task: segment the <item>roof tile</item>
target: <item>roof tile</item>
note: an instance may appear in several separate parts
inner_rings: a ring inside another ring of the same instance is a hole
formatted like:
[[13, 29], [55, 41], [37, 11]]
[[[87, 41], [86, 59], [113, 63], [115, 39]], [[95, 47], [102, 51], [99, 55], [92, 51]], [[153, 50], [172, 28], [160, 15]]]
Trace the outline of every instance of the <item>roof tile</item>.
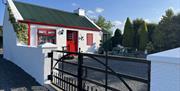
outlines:
[[76, 15], [78, 14], [63, 11], [49, 8], [35, 5], [25, 3], [14, 1], [14, 3], [20, 13], [24, 19], [25, 20], [30, 20], [34, 22], [41, 22], [51, 24], [62, 24], [66, 26], [74, 26], [81, 27], [92, 28], [99, 29], [94, 25], [87, 19], [85, 18], [87, 17]]

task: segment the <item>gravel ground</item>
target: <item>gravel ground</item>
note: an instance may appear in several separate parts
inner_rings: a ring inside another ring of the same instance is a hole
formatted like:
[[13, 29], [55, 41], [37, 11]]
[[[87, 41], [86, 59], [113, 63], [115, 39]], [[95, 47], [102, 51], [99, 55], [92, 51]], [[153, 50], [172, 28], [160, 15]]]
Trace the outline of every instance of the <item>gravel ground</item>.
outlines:
[[[119, 73], [131, 75], [144, 78], [147, 79], [148, 75], [147, 71], [148, 65], [143, 63], [128, 62], [124, 62], [116, 60], [111, 60], [110, 58], [109, 63], [109, 67], [114, 70], [114, 71]], [[108, 75], [108, 85], [115, 88], [120, 90], [121, 91], [128, 91], [128, 90], [124, 85], [116, 76]], [[105, 74], [97, 71], [92, 70], [88, 70], [87, 73], [88, 73], [86, 78], [102, 83], [104, 83], [105, 79]], [[124, 79], [133, 90], [134, 91], [147, 91], [147, 84], [145, 83], [140, 82], [128, 79]], [[104, 69], [105, 67], [101, 64], [90, 58], [86, 57], [84, 60], [83, 65], [87, 65], [87, 66], [100, 68]], [[69, 64], [64, 64], [64, 69], [69, 72], [75, 74], [77, 74], [77, 67]], [[92, 85], [92, 86], [97, 88], [101, 91], [105, 91], [102, 88], [92, 84], [88, 83], [86, 84]], [[74, 63], [77, 63], [77, 60], [66, 60], [66, 61]], [[100, 60], [105, 63], [105, 59], [104, 58], [100, 58], [96, 57]]]

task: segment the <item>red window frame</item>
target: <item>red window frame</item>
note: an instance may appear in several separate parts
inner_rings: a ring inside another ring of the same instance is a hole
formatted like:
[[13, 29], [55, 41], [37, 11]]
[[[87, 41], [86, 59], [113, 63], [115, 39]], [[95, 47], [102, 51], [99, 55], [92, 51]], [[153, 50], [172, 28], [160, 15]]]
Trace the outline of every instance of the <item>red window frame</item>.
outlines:
[[87, 33], [87, 45], [91, 46], [92, 44], [93, 46], [93, 33]]
[[[48, 36], [46, 37], [51, 36], [55, 36], [55, 41], [56, 39], [56, 30], [52, 29], [50, 29], [38, 28], [37, 34], [38, 36], [38, 46], [40, 43], [40, 39], [39, 41], [40, 36]], [[53, 32], [55, 33], [50, 33]], [[56, 45], [56, 40], [55, 43]]]

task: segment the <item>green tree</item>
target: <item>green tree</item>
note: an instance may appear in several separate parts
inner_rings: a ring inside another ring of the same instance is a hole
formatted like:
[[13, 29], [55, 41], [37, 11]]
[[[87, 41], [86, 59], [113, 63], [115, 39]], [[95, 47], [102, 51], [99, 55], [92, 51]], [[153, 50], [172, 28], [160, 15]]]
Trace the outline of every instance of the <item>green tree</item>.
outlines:
[[102, 42], [101, 46], [103, 50], [104, 49], [111, 50], [112, 48], [112, 40], [111, 36], [112, 38], [111, 34], [112, 36], [112, 31], [111, 30], [114, 25], [109, 21], [106, 20], [103, 16], [99, 16], [97, 20], [94, 20], [95, 23], [101, 28], [102, 28], [103, 35], [102, 38]]
[[3, 39], [2, 34], [3, 36], [2, 26], [0, 26], [0, 48], [2, 48], [3, 44]]
[[102, 30], [111, 34], [112, 34], [112, 31], [111, 30], [114, 25], [109, 21], [106, 20], [103, 16], [99, 16], [97, 20], [95, 20], [95, 22], [101, 29], [102, 27]]
[[0, 36], [2, 36], [2, 26], [0, 26]]
[[163, 15], [161, 21], [160, 20], [159, 24], [163, 24], [169, 22], [174, 15], [174, 13], [172, 9], [169, 9], [165, 11], [165, 15]]
[[112, 47], [116, 47], [118, 44], [122, 45], [122, 34], [120, 29], [116, 29], [113, 37], [112, 38]]
[[169, 49], [175, 48], [180, 46], [180, 35], [179, 37], [180, 33], [180, 14], [176, 15], [174, 15], [173, 11], [170, 9], [169, 9], [166, 11], [166, 15], [164, 16], [163, 17], [159, 23], [157, 27], [153, 36], [153, 42], [154, 46], [157, 51], [161, 51]]
[[140, 28], [138, 34], [139, 32], [139, 50], [144, 51], [146, 48], [146, 46], [148, 42], [148, 32], [146, 23], [144, 22], [142, 26]]
[[137, 48], [138, 50], [139, 44], [139, 38], [138, 31], [141, 26], [141, 24], [142, 26], [145, 21], [141, 18], [136, 18], [138, 19], [133, 20], [133, 28], [135, 33], [134, 40], [134, 48]]
[[134, 44], [134, 40], [135, 32], [134, 32], [132, 24], [129, 18], [129, 16], [126, 21], [124, 31], [122, 43], [123, 46], [133, 48]]
[[156, 28], [157, 28], [157, 24], [153, 23], [147, 23], [148, 33], [148, 40], [152, 42], [153, 36], [154, 33]]

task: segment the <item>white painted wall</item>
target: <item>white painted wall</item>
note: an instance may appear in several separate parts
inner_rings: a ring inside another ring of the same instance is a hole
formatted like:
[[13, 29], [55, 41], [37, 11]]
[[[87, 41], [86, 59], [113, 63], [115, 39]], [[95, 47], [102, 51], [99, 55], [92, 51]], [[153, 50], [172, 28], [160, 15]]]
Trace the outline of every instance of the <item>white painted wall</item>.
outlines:
[[85, 16], [85, 10], [80, 8], [79, 8], [75, 10], [74, 9], [74, 13], [78, 14], [80, 16]]
[[[97, 51], [98, 50], [101, 38], [101, 33], [98, 31], [83, 30], [75, 29], [66, 28], [58, 27], [47, 26], [37, 25], [32, 24], [31, 27], [31, 46], [37, 46], [38, 43], [37, 42], [38, 38], [37, 40], [37, 29], [40, 28], [55, 29], [56, 31], [56, 35], [57, 41], [56, 39], [56, 44], [58, 48], [58, 50], [62, 50], [62, 46], [66, 46], [66, 42], [67, 30], [76, 31], [78, 31], [78, 37], [79, 37], [83, 36], [84, 38], [84, 40], [80, 40], [79, 38], [78, 43], [78, 48], [81, 48], [81, 51], [89, 53], [93, 53]], [[87, 38], [86, 40], [87, 36], [86, 38], [87, 33], [93, 33], [93, 39], [94, 45], [90, 46], [87, 45]], [[63, 30], [64, 31], [62, 35], [58, 33]]]
[[180, 48], [175, 48], [177, 49], [174, 49], [158, 53], [152, 54], [147, 56], [147, 59], [151, 61], [151, 90], [149, 91], [180, 91]]
[[[79, 40], [79, 44], [78, 47], [82, 49], [80, 50], [87, 53], [93, 53], [97, 51], [99, 47], [101, 38], [100, 32], [92, 31], [83, 31], [79, 32], [79, 37], [82, 36], [84, 37], [84, 40]], [[87, 45], [87, 33], [92, 33], [93, 35], [93, 45], [91, 46]]]
[[[52, 74], [51, 73], [51, 58], [48, 57], [48, 52], [49, 54], [52, 50], [56, 50], [58, 48], [56, 47], [55, 47], [52, 45], [53, 46], [43, 47], [43, 51], [42, 52], [44, 55], [44, 61], [43, 66], [44, 64], [43, 68], [44, 66], [43, 71], [44, 73], [43, 74], [44, 78], [43, 76], [44, 80], [44, 84], [50, 84], [51, 83], [49, 79], [48, 81], [48, 75]], [[53, 65], [56, 63], [54, 62], [53, 61], [54, 64]], [[57, 54], [56, 56], [58, 56]], [[41, 46], [41, 48], [42, 48], [42, 47]], [[57, 64], [57, 66], [58, 66], [58, 65]]]
[[16, 40], [17, 42], [16, 37], [16, 35], [14, 31], [13, 27], [9, 21], [9, 17], [7, 9], [7, 7], [4, 8], [6, 8], [5, 11], [4, 19], [3, 24], [3, 56], [9, 60], [11, 60], [13, 56], [13, 53], [12, 52], [14, 48], [15, 47], [11, 45], [16, 45]]
[[40, 84], [44, 84], [44, 53], [43, 55], [42, 50], [41, 48], [37, 48], [22, 46], [15, 46], [15, 49], [11, 52], [13, 53], [13, 57], [12, 60], [9, 61], [11, 61], [20, 67], [29, 74], [37, 80]]
[[39, 83], [43, 85], [47, 80], [47, 75], [49, 75], [50, 71], [50, 62], [47, 58], [45, 54], [47, 53], [45, 51], [44, 53], [44, 48], [36, 47], [31, 47], [19, 45], [17, 43], [17, 38], [16, 33], [15, 33], [12, 25], [9, 20], [8, 12], [7, 11], [7, 7], [6, 7], [4, 19], [3, 26], [3, 57], [8, 60], [11, 61], [20, 67], [26, 72], [36, 79]]

